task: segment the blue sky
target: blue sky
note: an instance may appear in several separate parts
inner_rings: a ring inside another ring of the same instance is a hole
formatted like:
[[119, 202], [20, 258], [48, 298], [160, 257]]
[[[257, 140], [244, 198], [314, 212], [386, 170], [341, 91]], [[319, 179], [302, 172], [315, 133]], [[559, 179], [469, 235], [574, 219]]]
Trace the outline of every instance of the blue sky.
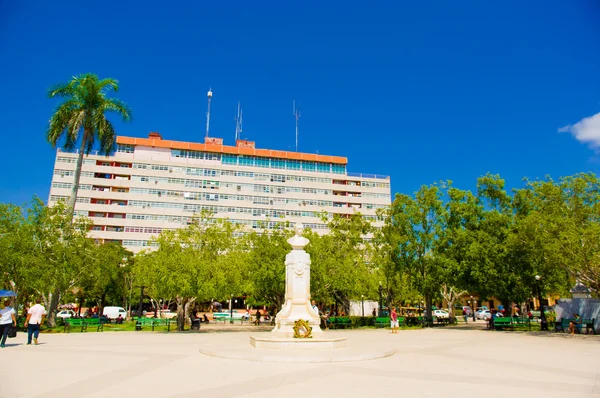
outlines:
[[46, 98], [46, 87], [86, 71], [120, 80], [119, 97], [130, 105], [135, 115], [132, 124], [117, 124], [119, 135], [145, 137], [149, 131], [159, 131], [166, 140], [201, 141], [204, 135], [207, 89], [213, 87], [211, 134], [233, 145], [237, 102], [241, 101], [244, 112], [244, 138], [255, 140], [260, 148], [288, 150], [294, 148], [293, 98], [301, 105], [299, 150], [349, 157], [349, 171], [391, 175], [393, 192], [413, 192], [422, 184], [449, 179], [462, 188], [473, 188], [477, 177], [487, 172], [500, 173], [511, 187], [520, 186], [522, 177], [562, 176], [584, 171], [599, 172], [600, 116], [592, 117], [600, 112], [600, 7], [592, 1], [494, 2], [475, 1], [389, 2], [177, 2], [57, 2], [0, 0], [0, 56], [2, 91], [0, 98], [0, 124], [5, 172], [0, 175], [0, 202], [24, 203], [36, 194], [47, 200], [55, 152], [45, 141], [44, 134], [56, 102]]

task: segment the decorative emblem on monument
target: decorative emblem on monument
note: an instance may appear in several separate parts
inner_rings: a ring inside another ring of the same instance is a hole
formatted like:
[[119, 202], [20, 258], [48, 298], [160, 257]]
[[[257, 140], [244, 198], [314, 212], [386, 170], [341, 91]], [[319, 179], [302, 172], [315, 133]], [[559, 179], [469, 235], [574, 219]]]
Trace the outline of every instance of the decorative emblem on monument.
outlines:
[[294, 338], [312, 338], [312, 328], [307, 320], [299, 319], [294, 324], [293, 331], [294, 329]]

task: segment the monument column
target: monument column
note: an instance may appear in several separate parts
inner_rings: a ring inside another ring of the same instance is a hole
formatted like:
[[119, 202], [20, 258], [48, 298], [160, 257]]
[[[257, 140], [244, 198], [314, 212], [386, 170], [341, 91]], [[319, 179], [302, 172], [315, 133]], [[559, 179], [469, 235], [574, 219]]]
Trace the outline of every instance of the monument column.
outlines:
[[309, 243], [308, 239], [302, 236], [303, 230], [303, 225], [299, 222], [295, 227], [295, 235], [287, 241], [292, 247], [292, 251], [286, 255], [286, 279], [285, 302], [282, 308], [276, 316], [276, 325], [272, 333], [278, 337], [285, 338], [293, 337], [294, 333], [293, 327], [295, 322], [301, 319], [307, 321], [312, 328], [312, 334], [318, 336], [322, 333], [319, 314], [315, 312], [311, 305], [310, 282], [310, 256], [303, 248]]

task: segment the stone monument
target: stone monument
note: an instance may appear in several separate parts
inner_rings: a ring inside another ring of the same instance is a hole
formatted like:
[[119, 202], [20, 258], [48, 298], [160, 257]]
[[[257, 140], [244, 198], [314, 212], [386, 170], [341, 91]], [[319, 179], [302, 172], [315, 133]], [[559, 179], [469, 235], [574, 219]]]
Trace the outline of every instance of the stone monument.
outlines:
[[309, 254], [303, 248], [309, 243], [308, 239], [302, 236], [303, 230], [303, 225], [299, 223], [295, 227], [295, 235], [286, 241], [292, 246], [293, 250], [287, 254], [285, 263], [286, 269], [286, 279], [285, 302], [282, 308], [276, 316], [276, 325], [272, 333], [276, 336], [284, 338], [290, 338], [294, 336], [294, 326], [296, 321], [301, 320], [306, 320], [312, 329], [312, 335], [316, 337], [321, 335], [320, 320], [319, 314], [315, 312], [311, 305], [310, 282], [310, 266], [311, 262]]
[[[310, 255], [303, 249], [310, 241], [302, 235], [304, 226], [299, 222], [295, 227], [295, 235], [286, 241], [291, 245], [293, 250], [285, 256], [286, 278], [285, 303], [276, 316], [276, 325], [269, 337], [251, 337], [251, 345], [257, 348], [283, 349], [288, 348], [336, 348], [344, 346], [346, 338], [335, 338], [329, 339], [324, 337], [324, 333], [320, 327], [320, 315], [311, 307], [310, 280]], [[298, 323], [302, 319], [302, 326], [311, 328], [311, 338], [294, 338], [294, 327], [298, 328]]]

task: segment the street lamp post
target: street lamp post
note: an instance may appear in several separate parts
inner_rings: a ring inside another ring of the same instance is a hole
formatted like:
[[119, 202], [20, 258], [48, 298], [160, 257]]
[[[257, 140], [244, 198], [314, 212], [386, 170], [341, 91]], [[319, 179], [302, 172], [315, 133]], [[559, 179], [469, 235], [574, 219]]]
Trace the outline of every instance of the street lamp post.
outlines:
[[475, 299], [473, 299], [473, 321], [476, 322], [476, 312], [475, 314], [476, 304], [477, 300]]
[[383, 288], [381, 282], [379, 282], [379, 289], [378, 287], [379, 295], [379, 315], [377, 316], [381, 317], [383, 316], [382, 305], [382, 298]]
[[230, 317], [230, 324], [233, 324], [233, 308], [232, 304], [233, 300], [233, 294], [231, 294], [231, 297], [229, 301]]
[[362, 311], [362, 317], [364, 317], [364, 295], [361, 295], [361, 299]]
[[542, 302], [541, 279], [542, 278], [538, 275], [535, 276], [536, 282], [537, 292], [540, 312], [541, 328], [542, 331], [547, 331], [548, 329], [547, 319], [546, 318]]

